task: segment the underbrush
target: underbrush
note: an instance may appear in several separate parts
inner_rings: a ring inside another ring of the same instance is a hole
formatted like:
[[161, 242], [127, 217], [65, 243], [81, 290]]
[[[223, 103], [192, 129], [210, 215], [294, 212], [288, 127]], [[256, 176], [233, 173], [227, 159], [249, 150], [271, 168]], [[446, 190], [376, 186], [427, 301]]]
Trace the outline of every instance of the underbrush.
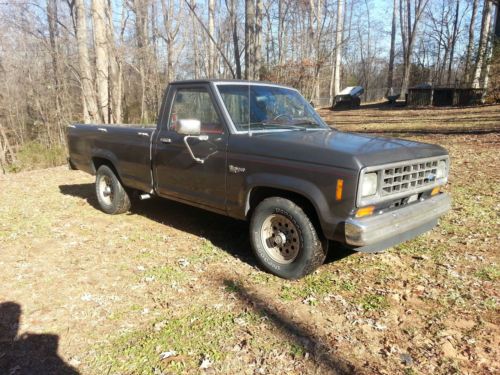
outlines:
[[66, 160], [67, 152], [65, 147], [61, 145], [49, 147], [33, 140], [32, 142], [27, 143], [20, 148], [16, 154], [16, 161], [12, 164], [8, 166], [8, 172], [17, 172], [29, 170], [41, 169], [63, 165]]

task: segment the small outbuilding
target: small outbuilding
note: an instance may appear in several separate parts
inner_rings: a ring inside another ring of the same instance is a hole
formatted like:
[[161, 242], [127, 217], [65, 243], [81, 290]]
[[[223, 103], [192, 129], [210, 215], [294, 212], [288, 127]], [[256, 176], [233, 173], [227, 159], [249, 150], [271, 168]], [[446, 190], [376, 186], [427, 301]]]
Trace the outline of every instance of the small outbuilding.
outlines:
[[420, 85], [408, 89], [408, 92], [406, 98], [406, 104], [413, 107], [422, 106], [470, 106], [482, 104], [483, 101], [484, 89], [448, 87], [433, 87], [429, 85]]

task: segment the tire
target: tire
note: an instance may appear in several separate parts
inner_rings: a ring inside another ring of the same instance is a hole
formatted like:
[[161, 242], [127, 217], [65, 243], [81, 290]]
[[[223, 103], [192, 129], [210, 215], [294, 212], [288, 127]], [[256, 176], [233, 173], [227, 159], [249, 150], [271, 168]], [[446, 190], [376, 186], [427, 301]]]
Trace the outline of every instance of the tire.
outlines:
[[103, 165], [98, 168], [96, 175], [96, 183], [95, 181], [96, 194], [100, 207], [104, 212], [112, 215], [126, 213], [130, 208], [131, 204], [129, 196], [118, 178], [110, 167], [106, 165]]
[[279, 197], [272, 197], [264, 200], [255, 208], [250, 221], [250, 238], [254, 254], [264, 269], [277, 276], [287, 279], [298, 279], [311, 273], [324, 263], [327, 253], [328, 241], [319, 234], [310, 219], [300, 207], [290, 200]]

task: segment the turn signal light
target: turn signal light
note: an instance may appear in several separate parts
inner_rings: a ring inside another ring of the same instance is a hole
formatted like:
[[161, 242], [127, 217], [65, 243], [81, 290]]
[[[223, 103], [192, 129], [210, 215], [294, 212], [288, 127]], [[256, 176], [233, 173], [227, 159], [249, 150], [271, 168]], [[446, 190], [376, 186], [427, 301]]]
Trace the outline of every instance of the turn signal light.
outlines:
[[356, 217], [360, 218], [361, 217], [372, 215], [374, 211], [375, 207], [376, 206], [368, 206], [366, 207], [365, 207], [358, 209], [356, 213]]
[[339, 201], [342, 199], [343, 187], [343, 183], [344, 183], [343, 179], [337, 179], [336, 192], [336, 200]]
[[433, 196], [439, 193], [440, 191], [440, 187], [435, 187], [431, 192], [431, 196]]

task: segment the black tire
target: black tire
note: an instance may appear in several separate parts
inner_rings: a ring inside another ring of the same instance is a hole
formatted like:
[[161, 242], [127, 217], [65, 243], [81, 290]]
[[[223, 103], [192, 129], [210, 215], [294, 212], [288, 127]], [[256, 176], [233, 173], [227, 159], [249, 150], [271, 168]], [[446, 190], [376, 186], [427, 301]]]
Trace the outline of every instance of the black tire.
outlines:
[[[100, 207], [104, 212], [112, 215], [126, 213], [130, 208], [131, 204], [129, 196], [118, 178], [110, 167], [106, 165], [101, 165], [96, 172], [96, 183], [95, 181], [96, 194]], [[105, 190], [109, 187], [109, 191]]]
[[[311, 273], [324, 263], [327, 253], [328, 243], [317, 230], [303, 209], [290, 200], [279, 197], [272, 197], [264, 200], [255, 208], [250, 221], [250, 238], [253, 250], [255, 255], [264, 269], [280, 277], [287, 279], [298, 279]], [[298, 250], [290, 250], [293, 245], [299, 243]], [[284, 231], [274, 230], [281, 227], [286, 229]], [[288, 255], [288, 250], [293, 252]], [[283, 246], [280, 248], [278, 242]], [[271, 230], [273, 234], [269, 236]], [[285, 258], [289, 255], [289, 259]]]

